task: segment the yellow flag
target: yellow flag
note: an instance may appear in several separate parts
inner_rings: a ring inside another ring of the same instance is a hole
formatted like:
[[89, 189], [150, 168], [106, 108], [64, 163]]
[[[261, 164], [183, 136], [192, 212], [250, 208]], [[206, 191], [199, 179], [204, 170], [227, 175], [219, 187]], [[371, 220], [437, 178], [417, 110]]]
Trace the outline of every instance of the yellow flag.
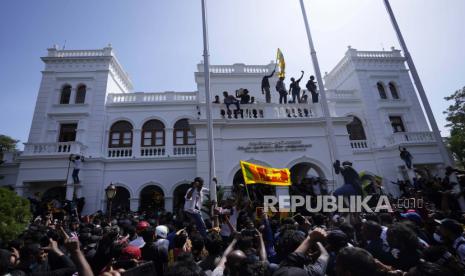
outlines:
[[266, 167], [242, 161], [240, 161], [241, 166], [245, 184], [249, 185], [252, 184], [264, 184], [278, 186], [291, 186], [290, 172], [288, 168], [283, 169], [279, 169]]
[[285, 77], [285, 62], [283, 54], [279, 48], [278, 47], [277, 54], [277, 58], [276, 58], [278, 63], [279, 69], [280, 67], [280, 72], [278, 73], [278, 77]]

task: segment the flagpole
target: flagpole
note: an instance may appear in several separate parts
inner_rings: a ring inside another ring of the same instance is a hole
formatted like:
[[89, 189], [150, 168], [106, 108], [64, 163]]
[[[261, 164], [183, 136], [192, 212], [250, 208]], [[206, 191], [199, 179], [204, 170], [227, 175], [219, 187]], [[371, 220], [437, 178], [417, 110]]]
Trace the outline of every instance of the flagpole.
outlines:
[[203, 37], [203, 42], [204, 72], [205, 92], [206, 106], [207, 128], [208, 150], [209, 177], [208, 181], [210, 190], [210, 198], [215, 204], [217, 201], [216, 182], [212, 180], [216, 177], [215, 158], [214, 153], [213, 130], [213, 125], [211, 113], [210, 85], [210, 72], [209, 53], [208, 38], [207, 17], [207, 13], [206, 0], [201, 0], [202, 8], [202, 15]]
[[384, 0], [385, 6], [390, 18], [392, 24], [395, 30], [398, 39], [401, 46], [413, 79], [421, 100], [433, 132], [436, 141], [441, 155], [446, 166], [453, 166], [453, 162], [450, 157], [446, 148], [442, 140], [441, 134], [434, 116], [423, 86], [416, 68], [412, 58], [409, 52], [392, 9], [389, 0]]
[[[313, 65], [318, 84], [319, 92], [321, 96], [321, 104], [325, 120], [326, 128], [329, 137], [330, 155], [332, 156], [331, 161], [338, 160], [338, 153], [336, 141], [335, 134], [333, 127], [332, 119], [330, 115], [326, 95], [325, 89], [321, 73], [317, 56], [313, 42], [306, 12], [303, 0], [300, 0], [301, 9], [306, 29], [307, 36]], [[337, 184], [337, 177], [334, 179]], [[332, 167], [332, 164], [329, 166]]]

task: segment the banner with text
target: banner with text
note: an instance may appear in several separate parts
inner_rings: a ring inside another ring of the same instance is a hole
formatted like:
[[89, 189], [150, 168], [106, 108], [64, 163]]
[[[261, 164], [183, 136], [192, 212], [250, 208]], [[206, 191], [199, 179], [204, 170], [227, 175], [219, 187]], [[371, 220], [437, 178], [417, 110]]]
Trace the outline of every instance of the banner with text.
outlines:
[[250, 163], [244, 161], [240, 161], [240, 163], [245, 183], [246, 185], [255, 184], [262, 184], [278, 186], [291, 186], [290, 173], [288, 168], [283, 169], [271, 168], [258, 165]]

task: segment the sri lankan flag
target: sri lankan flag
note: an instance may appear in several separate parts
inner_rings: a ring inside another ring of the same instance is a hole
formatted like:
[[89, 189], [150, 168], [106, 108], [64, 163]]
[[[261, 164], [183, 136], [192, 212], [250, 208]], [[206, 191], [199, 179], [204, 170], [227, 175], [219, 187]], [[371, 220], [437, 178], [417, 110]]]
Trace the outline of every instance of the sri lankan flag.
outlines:
[[271, 168], [258, 165], [250, 163], [244, 161], [240, 161], [241, 166], [245, 184], [249, 185], [252, 184], [264, 184], [278, 186], [291, 186], [290, 177], [290, 172], [288, 168], [283, 169]]
[[279, 48], [278, 47], [277, 54], [277, 58], [276, 58], [280, 71], [278, 74], [278, 77], [285, 77], [285, 62], [283, 54]]

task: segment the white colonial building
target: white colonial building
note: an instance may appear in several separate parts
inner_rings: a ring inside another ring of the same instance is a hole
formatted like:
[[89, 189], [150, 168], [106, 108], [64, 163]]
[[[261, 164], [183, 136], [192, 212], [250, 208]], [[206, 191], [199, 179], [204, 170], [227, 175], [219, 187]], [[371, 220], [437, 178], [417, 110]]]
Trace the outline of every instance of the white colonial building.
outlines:
[[[179, 206], [188, 183], [196, 176], [208, 177], [207, 130], [203, 64], [199, 64], [194, 75], [197, 85], [196, 92], [134, 92], [131, 81], [109, 46], [99, 50], [59, 50], [55, 47], [48, 50], [48, 55], [42, 58], [45, 65], [28, 140], [22, 153], [16, 156], [4, 155], [5, 163], [0, 167], [1, 185], [13, 187], [20, 195], [31, 196], [40, 191], [44, 197], [72, 197], [74, 188], [78, 197], [86, 197], [85, 213], [106, 208], [105, 189], [111, 182], [118, 187], [116, 204], [128, 205], [132, 211], [145, 206], [161, 205], [170, 210]], [[407, 177], [404, 164], [399, 157], [398, 146], [407, 147], [414, 157], [414, 166], [427, 166], [434, 172], [442, 168], [442, 159], [424, 115], [400, 51], [358, 51], [349, 47], [345, 55], [332, 71], [325, 75], [326, 92], [336, 136], [336, 141], [341, 161], [351, 160], [357, 170], [364, 170], [382, 176], [387, 191], [396, 195], [399, 189], [389, 182]], [[276, 75], [271, 79], [272, 103], [266, 103], [260, 89], [262, 77], [272, 71], [276, 64], [260, 65], [211, 65], [211, 90], [213, 95], [221, 95], [224, 90], [231, 93], [240, 88], [246, 88], [255, 99], [255, 103], [241, 106], [244, 116], [228, 116], [225, 104], [213, 104], [212, 113], [217, 176], [220, 185], [230, 187], [239, 177], [239, 159], [277, 168], [290, 168], [295, 186], [305, 177], [312, 174], [328, 179], [331, 188], [343, 181], [333, 173], [325, 124], [320, 103], [281, 105], [277, 103], [278, 94], [274, 89]], [[68, 158], [70, 154], [81, 154], [86, 158], [80, 174], [81, 184], [73, 186]]]

